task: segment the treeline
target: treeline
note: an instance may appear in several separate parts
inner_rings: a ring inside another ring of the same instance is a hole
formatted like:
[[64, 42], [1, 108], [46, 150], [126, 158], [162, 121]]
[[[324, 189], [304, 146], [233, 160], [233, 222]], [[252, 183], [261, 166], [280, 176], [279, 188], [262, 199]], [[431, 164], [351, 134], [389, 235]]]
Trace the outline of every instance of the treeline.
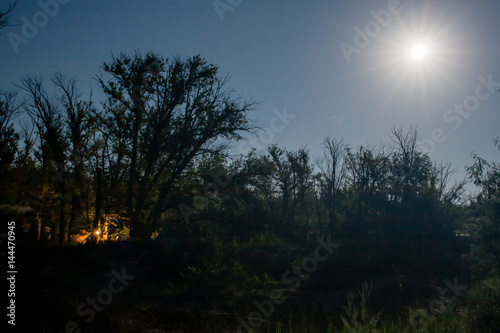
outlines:
[[213, 174], [225, 176], [201, 178], [194, 182], [192, 192], [197, 189], [216, 187], [216, 191], [196, 195], [190, 206], [183, 205], [181, 211], [187, 221], [203, 224], [204, 228], [215, 227], [218, 235], [227, 239], [251, 237], [255, 233], [270, 233], [283, 238], [294, 244], [303, 244], [309, 240], [330, 235], [357, 245], [356, 251], [361, 255], [360, 260], [375, 262], [386, 262], [399, 265], [425, 266], [428, 270], [433, 264], [437, 266], [454, 260], [453, 256], [461, 250], [456, 239], [457, 220], [463, 213], [466, 199], [464, 193], [465, 180], [451, 182], [453, 171], [451, 165], [433, 163], [428, 156], [418, 151], [418, 134], [414, 128], [405, 133], [402, 129], [393, 129], [392, 142], [386, 146], [352, 148], [340, 140], [326, 137], [323, 143], [324, 155], [320, 158], [313, 159], [305, 147], [293, 152], [272, 145], [263, 155], [253, 151], [229, 164], [220, 163], [200, 165], [199, 175]]
[[[137, 54], [130, 56], [121, 54], [103, 67], [104, 74], [96, 77], [99, 87], [107, 99], [98, 103], [90, 98], [84, 101], [77, 88], [77, 81], [56, 73], [51, 79], [52, 87], [48, 88], [40, 77], [35, 76], [25, 77], [16, 85], [24, 94], [22, 102], [16, 103], [15, 93], [3, 93], [2, 106], [2, 187], [1, 202], [31, 205], [38, 213], [39, 224], [49, 224], [57, 232], [59, 244], [64, 243], [77, 228], [83, 225], [96, 230], [107, 216], [114, 216], [125, 220], [130, 227], [130, 237], [149, 238], [152, 231], [157, 230], [165, 219], [161, 216], [172, 207], [172, 195], [183, 191], [183, 185], [191, 176], [191, 172], [200, 159], [223, 154], [228, 142], [240, 138], [239, 132], [251, 130], [246, 115], [253, 103], [232, 98], [232, 91], [226, 87], [227, 78], [217, 77], [217, 68], [198, 56], [183, 60], [179, 58], [169, 60], [148, 52], [145, 56]], [[19, 113], [27, 114], [29, 121], [23, 123], [22, 133], [16, 133], [11, 121]]]
[[[153, 233], [174, 242], [195, 230], [219, 239], [245, 238], [255, 233], [267, 232], [296, 244], [331, 234], [363, 242], [370, 257], [390, 258], [391, 262], [437, 263], [447, 260], [456, 247], [457, 229], [464, 235], [471, 235], [473, 225], [489, 251], [496, 250], [498, 233], [491, 230], [498, 222], [499, 166], [475, 156], [468, 170], [470, 179], [484, 190], [477, 198], [466, 198], [464, 191], [467, 180], [451, 182], [454, 168], [448, 163], [437, 163], [418, 150], [419, 140], [416, 129], [393, 128], [388, 144], [369, 147], [351, 147], [341, 140], [326, 136], [323, 143], [324, 155], [314, 158], [305, 147], [292, 152], [274, 145], [263, 153], [253, 151], [235, 158], [228, 158], [229, 147], [245, 133], [255, 129], [246, 116], [256, 103], [233, 97], [233, 90], [227, 87], [227, 78], [218, 76], [217, 68], [200, 57], [166, 59], [155, 53], [136, 54], [121, 54], [102, 66], [102, 73], [94, 78], [105, 99], [98, 102], [81, 96], [75, 80], [56, 73], [48, 85], [38, 76], [23, 77], [16, 85], [23, 97], [6, 91], [1, 96], [0, 133], [1, 203], [32, 206], [37, 213], [38, 226], [50, 226], [58, 243], [63, 244], [80, 229], [97, 230], [109, 219], [119, 220], [121, 228], [130, 228], [130, 238], [149, 239]], [[16, 131], [12, 120], [22, 114], [21, 130]]]

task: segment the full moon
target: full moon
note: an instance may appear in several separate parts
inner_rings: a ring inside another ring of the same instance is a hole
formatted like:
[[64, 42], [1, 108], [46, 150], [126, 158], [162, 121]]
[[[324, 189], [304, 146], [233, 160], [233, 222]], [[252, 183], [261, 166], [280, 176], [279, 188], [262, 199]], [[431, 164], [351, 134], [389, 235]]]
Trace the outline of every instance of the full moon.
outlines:
[[411, 47], [410, 52], [410, 57], [415, 60], [420, 61], [424, 59], [425, 59], [428, 54], [428, 48], [425, 44], [421, 43], [423, 44], [416, 44]]

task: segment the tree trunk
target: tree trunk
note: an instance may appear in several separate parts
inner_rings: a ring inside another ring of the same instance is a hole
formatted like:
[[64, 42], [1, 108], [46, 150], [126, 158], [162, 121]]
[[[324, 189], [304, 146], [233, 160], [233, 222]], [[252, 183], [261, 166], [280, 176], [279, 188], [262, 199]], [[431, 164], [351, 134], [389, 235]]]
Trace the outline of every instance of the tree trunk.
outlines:
[[96, 175], [96, 189], [95, 210], [95, 214], [92, 227], [93, 229], [92, 231], [98, 228], [101, 215], [103, 197], [102, 199], [102, 170], [98, 167], [97, 166]]
[[68, 227], [67, 241], [70, 242], [71, 235], [71, 231], [73, 227], [75, 219], [76, 219], [76, 208], [78, 204], [78, 199], [76, 195], [74, 194], [73, 193], [72, 205], [71, 209], [71, 213], [69, 222]]
[[61, 196], [59, 208], [60, 210], [59, 222], [60, 226], [59, 235], [59, 245], [63, 244], [65, 239], [66, 225], [65, 213], [66, 205], [66, 199], [65, 201], [66, 194], [66, 190], [64, 180], [62, 180], [61, 183]]
[[40, 241], [41, 233], [42, 222], [41, 211], [37, 212], [36, 221], [37, 219], [37, 230], [36, 241], [38, 242]]

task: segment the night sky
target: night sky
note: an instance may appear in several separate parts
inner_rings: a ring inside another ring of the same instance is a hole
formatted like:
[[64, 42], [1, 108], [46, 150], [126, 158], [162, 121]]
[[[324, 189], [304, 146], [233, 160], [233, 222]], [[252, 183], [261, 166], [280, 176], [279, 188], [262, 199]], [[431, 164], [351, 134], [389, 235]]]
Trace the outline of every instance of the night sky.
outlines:
[[[327, 135], [341, 139], [352, 146], [390, 142], [391, 127], [415, 125], [434, 161], [453, 162], [461, 177], [465, 166], [472, 164], [471, 152], [475, 152], [488, 160], [498, 160], [498, 152], [491, 140], [500, 135], [500, 78], [499, 61], [500, 2], [496, 0], [472, 1], [386, 1], [252, 1], [248, 0], [194, 1], [58, 1], [25, 1], [19, 0], [9, 22], [14, 25], [3, 29], [0, 36], [0, 89], [13, 90], [21, 77], [36, 74], [45, 78], [47, 85], [52, 74], [58, 72], [79, 79], [79, 87], [86, 97], [92, 87], [96, 101], [100, 96], [95, 78], [103, 63], [111, 60], [112, 54], [153, 51], [170, 58], [177, 55], [185, 58], [198, 54], [219, 66], [220, 74], [232, 76], [228, 84], [235, 89], [235, 95], [261, 102], [250, 117], [264, 128], [273, 128], [264, 139], [253, 141], [256, 148], [275, 143], [284, 148], [297, 149], [307, 144], [313, 156], [320, 156], [322, 139]], [[284, 110], [291, 115], [284, 126], [273, 120], [277, 113], [283, 114]], [[1, 0], [1, 10], [8, 9], [9, 1]], [[245, 152], [248, 145], [235, 147], [235, 152]]]

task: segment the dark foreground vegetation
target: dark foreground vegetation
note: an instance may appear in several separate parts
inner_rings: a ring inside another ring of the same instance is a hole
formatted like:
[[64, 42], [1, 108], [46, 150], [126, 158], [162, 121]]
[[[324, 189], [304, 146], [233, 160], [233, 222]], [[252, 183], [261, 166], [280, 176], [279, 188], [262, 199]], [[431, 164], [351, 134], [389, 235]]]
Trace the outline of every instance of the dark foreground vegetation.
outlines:
[[[324, 156], [313, 158], [307, 149], [289, 150], [273, 145], [260, 151], [255, 149], [230, 155], [230, 147], [245, 133], [256, 131], [246, 116], [256, 103], [234, 98], [226, 79], [218, 77], [217, 68], [199, 57], [169, 60], [152, 53], [114, 56], [95, 79], [104, 100], [83, 99], [77, 88], [77, 80], [54, 74], [50, 88], [39, 76], [23, 77], [17, 85], [20, 94], [4, 92], [0, 97], [0, 162], [2, 233], [8, 233], [7, 221], [16, 221], [17, 324], [36, 332], [170, 332], [442, 332], [498, 332], [500, 328], [500, 166], [473, 155], [466, 180], [453, 182], [452, 164], [436, 162], [419, 150], [419, 137], [415, 129], [394, 128], [387, 143], [369, 147], [353, 147], [333, 137], [324, 138]], [[464, 189], [469, 180], [481, 190], [477, 196], [467, 196]], [[24, 120], [20, 131], [11, 124], [16, 115]]]

